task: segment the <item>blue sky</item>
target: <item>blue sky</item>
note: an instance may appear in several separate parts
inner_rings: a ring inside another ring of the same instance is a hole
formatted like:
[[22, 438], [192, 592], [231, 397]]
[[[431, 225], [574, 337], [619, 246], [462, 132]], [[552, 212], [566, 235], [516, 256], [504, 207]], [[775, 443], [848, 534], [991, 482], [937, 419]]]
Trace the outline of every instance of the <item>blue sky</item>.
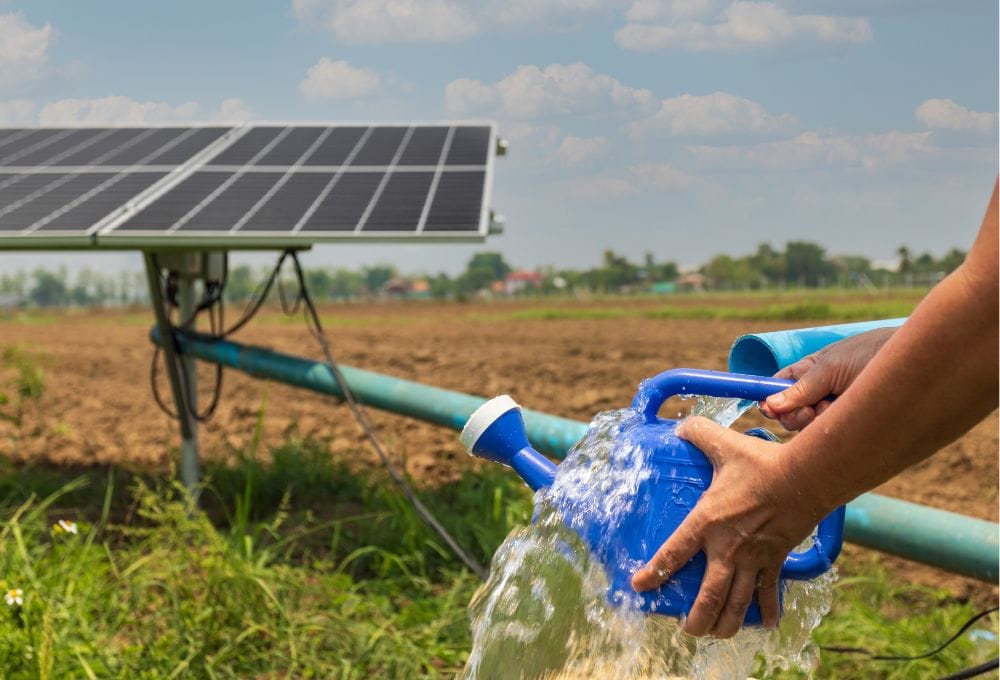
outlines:
[[[344, 245], [316, 247], [309, 264], [337, 266], [390, 262], [405, 271], [458, 271], [477, 248], [498, 249], [518, 266], [592, 266], [609, 247], [638, 259], [645, 253], [696, 265], [719, 252], [748, 254], [762, 241], [815, 240], [834, 254], [862, 254], [880, 260], [892, 259], [898, 245], [939, 253], [971, 243], [997, 169], [997, 5], [996, 1], [830, 0], [764, 2], [721, 0], [317, 0], [199, 2], [0, 1], [0, 124], [236, 120], [424, 121], [450, 119], [495, 120], [510, 143], [510, 155], [498, 161], [493, 207], [508, 218], [506, 233], [481, 246]], [[137, 255], [0, 254], [0, 271], [54, 264], [139, 268]]]

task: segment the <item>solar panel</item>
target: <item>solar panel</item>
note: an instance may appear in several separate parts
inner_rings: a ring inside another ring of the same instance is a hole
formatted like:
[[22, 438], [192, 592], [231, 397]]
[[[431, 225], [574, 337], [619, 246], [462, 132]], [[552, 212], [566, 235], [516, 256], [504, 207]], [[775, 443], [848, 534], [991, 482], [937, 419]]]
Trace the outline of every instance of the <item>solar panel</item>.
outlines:
[[262, 125], [250, 128], [229, 145], [133, 214], [101, 232], [100, 238], [107, 242], [123, 240], [138, 244], [173, 242], [288, 244], [346, 239], [394, 239], [447, 238], [480, 240], [488, 233], [488, 192], [495, 155], [495, 130], [487, 125], [284, 126]]
[[171, 173], [214, 145], [223, 142], [231, 127], [210, 126], [206, 127], [157, 127], [7, 128], [0, 135], [0, 247], [68, 247], [93, 245], [100, 226], [125, 211], [130, 202], [142, 196]]
[[0, 130], [0, 248], [48, 244], [117, 247], [196, 246], [237, 248], [296, 245], [332, 240], [431, 239], [481, 240], [489, 231], [488, 202], [497, 140], [492, 125], [291, 125], [263, 124], [243, 127], [11, 128]]

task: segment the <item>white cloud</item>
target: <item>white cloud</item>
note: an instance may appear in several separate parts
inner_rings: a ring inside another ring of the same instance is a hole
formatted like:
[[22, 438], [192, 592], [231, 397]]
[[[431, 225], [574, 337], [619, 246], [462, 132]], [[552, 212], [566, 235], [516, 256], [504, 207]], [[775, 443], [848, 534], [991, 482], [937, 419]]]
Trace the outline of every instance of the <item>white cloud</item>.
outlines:
[[33, 26], [19, 11], [0, 15], [0, 82], [15, 82], [32, 79], [41, 75], [47, 62], [47, 52], [56, 32], [49, 23], [39, 27]]
[[741, 133], [762, 134], [786, 131], [798, 125], [795, 117], [787, 114], [771, 114], [760, 103], [725, 92], [716, 92], [702, 96], [687, 94], [663, 100], [655, 114], [631, 124], [632, 135], [641, 136], [659, 131], [666, 131], [673, 135], [711, 135]]
[[593, 13], [616, 8], [622, 4], [619, 0], [492, 0], [484, 13], [483, 19], [495, 21], [504, 24], [538, 27], [540, 23], [544, 29], [565, 25], [566, 19], [572, 19], [580, 15]]
[[872, 36], [869, 18], [806, 14], [791, 14], [775, 2], [735, 1], [720, 9], [718, 3], [704, 0], [683, 1], [653, 0], [635, 0], [626, 14], [627, 24], [615, 33], [616, 42], [625, 49], [639, 51], [674, 49], [690, 51], [746, 51], [795, 43], [848, 44], [868, 42]]
[[687, 149], [703, 165], [725, 169], [749, 169], [792, 170], [823, 167], [859, 167], [870, 171], [886, 164], [904, 162], [933, 151], [930, 132], [909, 133], [894, 131], [857, 136], [825, 136], [816, 132], [805, 132], [791, 139], [750, 145], [710, 146], [691, 146]]
[[933, 129], [968, 130], [983, 132], [996, 132], [998, 119], [997, 113], [973, 111], [958, 104], [950, 99], [927, 99], [916, 108], [915, 115], [917, 119], [927, 127]]
[[292, 12], [301, 23], [332, 32], [341, 42], [374, 44], [397, 43], [443, 43], [460, 41], [497, 27], [536, 30], [564, 30], [575, 27], [579, 17], [603, 11], [610, 11], [624, 7], [628, 0], [480, 0], [476, 2], [464, 2], [460, 0], [292, 0]]
[[608, 139], [604, 137], [593, 137], [585, 138], [571, 135], [563, 138], [554, 154], [557, 161], [567, 165], [581, 165], [591, 160], [602, 153], [607, 147], [609, 143]]
[[618, 198], [634, 194], [638, 191], [638, 187], [631, 181], [620, 177], [608, 176], [591, 176], [558, 182], [557, 186], [574, 198], [586, 201], [600, 200], [610, 198]]
[[253, 111], [241, 98], [229, 98], [222, 101], [216, 114], [215, 119], [222, 121], [242, 122], [252, 120], [255, 116]]
[[303, 23], [314, 24], [333, 32], [337, 39], [345, 43], [364, 44], [397, 43], [437, 43], [458, 41], [476, 34], [479, 29], [475, 21], [463, 4], [447, 0], [293, 0], [293, 13]]
[[485, 84], [479, 80], [465, 79], [454, 80], [446, 86], [446, 106], [449, 113], [461, 115], [476, 111], [500, 111], [514, 118], [531, 118], [543, 115], [555, 115], [605, 113], [609, 110], [638, 111], [651, 109], [655, 99], [650, 90], [628, 87], [609, 75], [597, 73], [582, 62], [568, 65], [554, 64], [542, 68], [532, 65], [521, 65], [511, 74], [494, 84]]
[[668, 164], [662, 163], [645, 163], [631, 166], [630, 170], [632, 174], [644, 183], [661, 190], [668, 191], [686, 190], [694, 181], [693, 177]]
[[13, 99], [11, 100], [0, 100], [0, 123], [11, 124], [31, 122], [35, 111], [35, 105], [33, 101], [28, 99]]
[[101, 124], [129, 124], [186, 121], [194, 120], [199, 110], [198, 104], [194, 102], [187, 102], [177, 105], [152, 101], [137, 101], [125, 96], [111, 96], [100, 98], [74, 98], [60, 100], [46, 104], [38, 114], [38, 123], [45, 124], [96, 123]]
[[351, 66], [347, 61], [341, 60], [334, 61], [325, 57], [308, 69], [306, 77], [299, 85], [299, 90], [307, 99], [351, 99], [369, 96], [378, 90], [381, 80], [375, 71]]

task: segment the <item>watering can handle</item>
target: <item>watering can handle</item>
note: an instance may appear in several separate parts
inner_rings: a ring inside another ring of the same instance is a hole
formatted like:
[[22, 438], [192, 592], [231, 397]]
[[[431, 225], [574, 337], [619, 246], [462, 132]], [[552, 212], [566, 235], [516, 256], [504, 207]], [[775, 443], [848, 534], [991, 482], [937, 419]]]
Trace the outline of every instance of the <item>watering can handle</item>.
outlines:
[[[648, 424], [657, 421], [657, 414], [664, 401], [673, 395], [703, 395], [759, 401], [792, 385], [794, 381], [774, 378], [695, 369], [671, 369], [642, 382], [631, 407], [640, 412]], [[816, 538], [812, 547], [801, 553], [793, 553], [788, 556], [781, 571], [781, 577], [800, 580], [811, 579], [827, 571], [840, 552], [842, 546], [845, 509], [842, 505], [819, 522]], [[746, 434], [774, 441], [775, 437], [764, 429], [756, 428]]]
[[642, 382], [632, 404], [632, 408], [641, 412], [648, 424], [656, 421], [658, 412], [664, 401], [673, 395], [704, 395], [762, 401], [770, 395], [783, 390], [793, 385], [794, 381], [776, 378], [747, 375], [716, 371], [680, 368], [666, 371]]

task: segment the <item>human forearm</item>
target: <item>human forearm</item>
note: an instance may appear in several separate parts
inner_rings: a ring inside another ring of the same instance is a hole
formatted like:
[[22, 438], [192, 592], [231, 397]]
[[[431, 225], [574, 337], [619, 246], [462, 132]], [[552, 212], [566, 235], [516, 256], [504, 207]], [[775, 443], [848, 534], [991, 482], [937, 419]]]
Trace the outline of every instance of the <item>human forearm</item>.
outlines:
[[781, 461], [791, 479], [812, 491], [822, 510], [830, 509], [881, 483], [957, 438], [996, 407], [998, 330], [997, 299], [996, 192], [968, 261], [929, 293], [909, 319], [873, 359], [845, 393], [785, 448]]

